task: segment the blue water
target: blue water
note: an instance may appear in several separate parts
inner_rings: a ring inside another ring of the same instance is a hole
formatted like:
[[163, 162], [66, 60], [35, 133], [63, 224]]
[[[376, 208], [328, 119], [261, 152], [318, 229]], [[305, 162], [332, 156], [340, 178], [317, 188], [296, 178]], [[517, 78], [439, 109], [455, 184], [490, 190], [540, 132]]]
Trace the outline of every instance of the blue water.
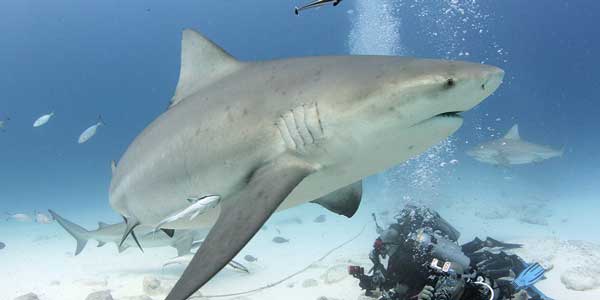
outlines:
[[[424, 185], [414, 186], [402, 181], [390, 190], [415, 198], [424, 197], [421, 191], [436, 191], [427, 196], [443, 198], [446, 185], [462, 185], [469, 190], [469, 183], [455, 181], [458, 173], [439, 169], [438, 164], [454, 158], [471, 167], [466, 169], [477, 177], [518, 178], [507, 184], [530, 186], [555, 201], [570, 201], [576, 208], [578, 195], [589, 200], [600, 192], [597, 183], [600, 174], [599, 103], [600, 31], [597, 22], [600, 3], [592, 0], [572, 1], [455, 1], [381, 1], [385, 9], [366, 0], [345, 0], [338, 6], [309, 11], [298, 17], [293, 15], [293, 6], [302, 4], [302, 0], [170, 1], [77, 1], [4, 0], [0, 4], [0, 119], [11, 117], [4, 132], [0, 132], [0, 212], [29, 212], [51, 208], [70, 216], [78, 216], [83, 224], [93, 224], [96, 220], [119, 221], [107, 203], [111, 160], [118, 160], [134, 137], [167, 107], [178, 79], [181, 31], [185, 28], [196, 28], [240, 60], [262, 60], [306, 55], [383, 54], [467, 60], [496, 65], [506, 70], [505, 82], [495, 94], [465, 116], [465, 125], [445, 146], [433, 151], [435, 160], [422, 160], [421, 166], [409, 165], [369, 179], [369, 189], [391, 188], [382, 184], [381, 176], [414, 178], [414, 170], [424, 168], [431, 172]], [[463, 154], [466, 149], [505, 133], [514, 123], [518, 123], [524, 139], [566, 150], [563, 157], [536, 164], [505, 169], [480, 165]], [[90, 141], [80, 145], [76, 140], [82, 131], [95, 123], [100, 114], [106, 123]], [[53, 111], [57, 114], [44, 127], [32, 128], [32, 122], [40, 116]], [[590, 206], [600, 212], [600, 204]]]

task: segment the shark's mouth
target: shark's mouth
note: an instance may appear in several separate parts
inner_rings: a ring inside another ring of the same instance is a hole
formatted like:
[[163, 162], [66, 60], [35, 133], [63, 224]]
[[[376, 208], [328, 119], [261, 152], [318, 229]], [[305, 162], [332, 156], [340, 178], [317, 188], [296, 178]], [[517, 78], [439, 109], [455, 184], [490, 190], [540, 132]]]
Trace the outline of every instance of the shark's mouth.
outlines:
[[435, 115], [432, 117], [428, 119], [423, 120], [412, 125], [411, 127], [418, 126], [431, 121], [438, 119], [462, 119], [462, 116], [459, 114], [463, 112], [461, 111], [453, 111], [449, 112], [446, 112]]

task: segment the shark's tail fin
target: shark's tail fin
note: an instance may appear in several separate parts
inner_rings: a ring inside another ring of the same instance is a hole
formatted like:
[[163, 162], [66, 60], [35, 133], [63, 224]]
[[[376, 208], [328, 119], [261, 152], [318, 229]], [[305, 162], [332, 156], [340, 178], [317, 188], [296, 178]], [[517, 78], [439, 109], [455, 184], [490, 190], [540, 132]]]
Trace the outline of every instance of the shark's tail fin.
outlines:
[[75, 255], [78, 255], [84, 248], [88, 241], [89, 231], [82, 227], [62, 217], [50, 209], [49, 212], [52, 216], [59, 224], [62, 227], [77, 241], [77, 247], [76, 245]]

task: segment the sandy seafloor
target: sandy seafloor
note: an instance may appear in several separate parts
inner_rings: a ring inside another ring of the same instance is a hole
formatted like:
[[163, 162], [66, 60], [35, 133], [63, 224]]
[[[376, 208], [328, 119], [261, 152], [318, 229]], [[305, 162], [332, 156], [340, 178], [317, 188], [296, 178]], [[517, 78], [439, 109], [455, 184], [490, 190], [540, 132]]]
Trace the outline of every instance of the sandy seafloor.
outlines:
[[[515, 252], [529, 261], [538, 261], [550, 269], [545, 280], [537, 284], [538, 289], [557, 300], [600, 299], [600, 279], [600, 272], [595, 269], [600, 257], [600, 236], [592, 230], [600, 225], [593, 195], [544, 195], [543, 189], [528, 184], [513, 171], [508, 176], [506, 171], [492, 169], [487, 177], [459, 165], [437, 189], [437, 200], [427, 203], [435, 208], [462, 233], [461, 242], [467, 242], [475, 236], [490, 236], [508, 242], [524, 243], [524, 247]], [[346, 274], [347, 264], [361, 264], [369, 269], [368, 252], [376, 235], [370, 212], [379, 213], [382, 223], [390, 219], [394, 210], [409, 200], [401, 194], [402, 186], [389, 190], [390, 182], [376, 177], [369, 180], [363, 202], [356, 216], [350, 219], [335, 215], [316, 205], [308, 204], [278, 213], [268, 221], [266, 230], [261, 230], [236, 258], [252, 271], [248, 274], [227, 268], [222, 271], [201, 290], [202, 295], [219, 295], [254, 289], [274, 282], [308, 266], [327, 252], [358, 234], [365, 225], [365, 230], [354, 240], [298, 275], [280, 284], [262, 291], [225, 299], [310, 299], [360, 300], [362, 293], [355, 279]], [[169, 288], [183, 271], [183, 266], [162, 267], [165, 262], [176, 256], [176, 251], [170, 247], [146, 249], [144, 254], [132, 247], [120, 255], [113, 244], [98, 249], [92, 240], [79, 256], [73, 256], [75, 241], [56, 223], [47, 225], [1, 221], [0, 240], [8, 245], [0, 253], [0, 299], [10, 300], [33, 291], [41, 300], [82, 300], [93, 291], [110, 290], [114, 299], [164, 299]], [[143, 288], [144, 277], [160, 279], [161, 287], [156, 293], [146, 294]], [[63, 216], [92, 230], [90, 224], [100, 220], [81, 220], [77, 214], [69, 212]], [[587, 290], [581, 291], [565, 288], [565, 278]], [[276, 244], [271, 241], [276, 235], [290, 239], [290, 243]], [[314, 223], [313, 219], [324, 213], [328, 217], [325, 223]], [[259, 259], [252, 263], [244, 261], [243, 256], [249, 254]], [[389, 215], [380, 215], [387, 210]]]

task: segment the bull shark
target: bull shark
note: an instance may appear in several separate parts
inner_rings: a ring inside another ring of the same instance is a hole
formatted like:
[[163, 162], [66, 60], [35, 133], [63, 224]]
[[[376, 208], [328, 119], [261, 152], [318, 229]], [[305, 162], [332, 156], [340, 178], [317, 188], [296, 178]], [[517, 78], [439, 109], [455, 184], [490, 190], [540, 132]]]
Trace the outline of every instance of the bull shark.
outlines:
[[511, 128], [502, 138], [481, 144], [467, 151], [468, 155], [481, 162], [496, 165], [504, 165], [502, 166], [523, 164], [536, 163], [555, 157], [561, 157], [563, 154], [563, 150], [556, 150], [549, 147], [528, 142], [522, 139], [519, 133], [518, 124], [514, 124]]
[[[80, 254], [90, 239], [98, 241], [98, 248], [108, 243], [114, 243], [118, 245], [121, 239], [123, 233], [127, 225], [123, 222], [115, 224], [106, 224], [100, 221], [98, 229], [94, 230], [88, 230], [64, 218], [53, 211], [49, 210], [50, 213], [60, 226], [64, 228], [77, 242], [75, 255]], [[151, 228], [138, 228], [139, 239], [139, 243], [149, 248], [170, 246], [176, 248], [178, 256], [183, 256], [191, 253], [191, 249], [201, 240], [206, 236], [208, 230], [183, 230], [175, 232], [171, 235], [166, 231], [153, 232]], [[135, 245], [135, 241], [132, 241], [130, 237], [118, 248], [120, 252], [133, 245]]]
[[201, 288], [239, 252], [274, 212], [309, 202], [316, 203], [338, 214], [350, 217], [357, 211], [362, 195], [362, 179], [416, 156], [456, 131], [463, 124], [459, 113], [470, 109], [494, 92], [502, 82], [504, 72], [496, 67], [476, 63], [388, 56], [323, 56], [252, 62], [238, 60], [196, 31], [189, 29], [183, 31], [181, 66], [179, 80], [169, 108], [143, 130], [131, 143], [114, 169], [109, 191], [110, 204], [128, 223], [122, 240], [138, 225], [153, 226], [191, 206], [188, 200], [210, 195], [220, 196], [220, 202], [193, 219], [181, 218], [163, 224], [162, 228], [177, 230], [197, 228], [212, 228], [166, 300], [184, 300]]

